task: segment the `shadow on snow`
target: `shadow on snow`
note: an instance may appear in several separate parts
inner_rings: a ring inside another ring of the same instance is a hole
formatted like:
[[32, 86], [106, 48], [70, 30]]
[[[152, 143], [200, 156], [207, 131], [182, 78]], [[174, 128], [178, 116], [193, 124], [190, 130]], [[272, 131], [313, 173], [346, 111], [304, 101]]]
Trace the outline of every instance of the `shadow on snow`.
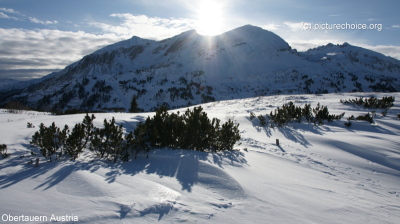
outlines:
[[[122, 174], [135, 176], [140, 173], [153, 174], [157, 175], [161, 178], [166, 177], [176, 178], [184, 190], [191, 192], [193, 185], [207, 181], [204, 177], [199, 178], [199, 173], [206, 173], [227, 180], [233, 179], [223, 171], [224, 164], [236, 166], [241, 166], [247, 163], [243, 152], [233, 150], [222, 152], [213, 153], [188, 150], [158, 149], [150, 151], [149, 159], [143, 154], [138, 154], [137, 158], [125, 163], [120, 162], [114, 163], [105, 161], [101, 159], [95, 159], [90, 162], [72, 161], [60, 160], [62, 161], [45, 162], [41, 161], [40, 165], [36, 168], [31, 164], [25, 164], [30, 158], [11, 157], [4, 159], [0, 165], [0, 169], [8, 167], [15, 167], [23, 165], [21, 169], [14, 173], [2, 175], [0, 177], [0, 189], [4, 189], [14, 185], [28, 178], [36, 178], [47, 173], [52, 173], [40, 184], [33, 189], [41, 189], [46, 190], [55, 186], [66, 178], [75, 171], [84, 170], [95, 172], [101, 168], [105, 168], [109, 170], [105, 176], [105, 181], [112, 184]], [[212, 153], [212, 157], [208, 156]]]

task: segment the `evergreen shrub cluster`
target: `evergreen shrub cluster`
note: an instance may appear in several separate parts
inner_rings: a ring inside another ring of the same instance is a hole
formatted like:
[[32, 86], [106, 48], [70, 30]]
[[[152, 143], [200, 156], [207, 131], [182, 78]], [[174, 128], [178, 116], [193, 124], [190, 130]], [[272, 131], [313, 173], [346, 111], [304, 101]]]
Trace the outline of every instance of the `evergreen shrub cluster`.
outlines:
[[123, 161], [128, 161], [130, 154], [136, 156], [139, 152], [144, 151], [148, 153], [151, 148], [165, 147], [187, 149], [202, 151], [210, 150], [215, 151], [219, 151], [232, 149], [234, 145], [240, 138], [238, 126], [230, 119], [225, 123], [221, 125], [219, 119], [213, 118], [211, 121], [200, 106], [186, 111], [183, 115], [173, 113], [169, 114], [166, 107], [160, 107], [152, 118], [148, 117], [145, 122], [139, 123], [134, 131], [124, 135], [122, 125], [116, 125], [114, 117], [109, 121], [104, 120], [102, 129], [93, 126], [94, 115], [90, 116], [87, 113], [82, 123], [76, 124], [71, 132], [66, 124], [63, 129], [58, 128], [54, 122], [48, 127], [41, 123], [38, 130], [32, 137], [31, 145], [39, 147], [41, 152], [42, 156], [51, 160], [53, 155], [58, 153], [57, 159], [65, 154], [74, 160], [80, 155], [87, 146], [92, 151], [100, 158], [111, 159], [115, 162], [119, 159]]
[[[359, 106], [363, 106], [364, 108], [373, 109], [383, 109], [382, 113], [381, 111], [382, 116], [386, 116], [388, 109], [389, 109], [394, 105], [395, 97], [390, 96], [388, 97], [383, 97], [382, 99], [378, 99], [375, 97], [371, 97], [367, 99], [365, 99], [362, 97], [353, 99], [345, 100], [340, 100], [341, 103], [347, 104], [351, 104]], [[370, 123], [374, 123], [373, 119], [375, 115], [375, 111], [372, 111], [372, 114], [368, 113], [364, 115], [360, 115], [356, 117], [354, 115], [350, 116], [347, 120], [349, 120], [344, 124], [348, 127], [352, 126], [351, 125], [351, 121], [354, 120], [368, 121]], [[400, 115], [398, 115], [398, 116], [400, 120]]]
[[312, 122], [316, 125], [319, 124], [323, 124], [323, 120], [324, 121], [332, 122], [334, 120], [340, 120], [344, 115], [344, 113], [338, 115], [330, 114], [327, 106], [322, 106], [318, 103], [316, 108], [311, 108], [311, 104], [305, 104], [303, 108], [299, 106], [294, 105], [294, 104], [291, 100], [289, 103], [277, 108], [273, 111], [271, 111], [269, 116], [269, 120], [275, 124], [280, 127], [284, 126], [293, 121], [300, 122], [304, 120], [308, 122]]
[[368, 121], [369, 123], [373, 123], [373, 115], [372, 115], [369, 113], [368, 113], [364, 115], [360, 115], [356, 117], [353, 116], [355, 115], [350, 116], [347, 120], [350, 122], [351, 120], [355, 120]]
[[60, 151], [59, 157], [62, 155], [63, 147], [68, 137], [69, 129], [66, 124], [62, 130], [56, 126], [54, 122], [47, 128], [42, 122], [39, 127], [39, 131], [35, 132], [30, 143], [31, 145], [38, 146], [43, 156], [48, 159], [52, 160], [52, 155]]
[[95, 152], [99, 158], [113, 158], [114, 164], [119, 157], [123, 162], [128, 161], [129, 157], [129, 153], [126, 149], [125, 145], [127, 145], [126, 136], [124, 137], [123, 133], [123, 129], [122, 125], [117, 125], [116, 126], [114, 116], [110, 121], [104, 120], [103, 124], [104, 128], [94, 128], [90, 140], [90, 150]]
[[165, 147], [187, 149], [202, 151], [210, 150], [215, 151], [220, 151], [232, 149], [234, 145], [240, 138], [239, 130], [238, 128], [239, 124], [236, 124], [230, 119], [225, 123], [221, 125], [219, 119], [213, 118], [211, 121], [203, 110], [201, 106], [197, 107], [194, 107], [193, 110], [187, 109], [182, 115], [173, 113], [169, 114], [166, 107], [160, 107], [152, 118], [148, 117], [144, 123], [140, 123], [134, 133], [135, 134], [135, 138], [139, 140], [140, 146], [145, 148], [150, 147]]
[[365, 99], [362, 97], [353, 99], [345, 100], [340, 100], [341, 103], [348, 104], [352, 104], [365, 107], [365, 108], [372, 109], [388, 109], [392, 107], [394, 105], [395, 97], [390, 96], [388, 97], [383, 97], [382, 99], [378, 99], [375, 97], [371, 97], [367, 99]]
[[30, 143], [32, 146], [39, 146], [42, 156], [51, 160], [53, 155], [58, 152], [58, 158], [65, 154], [69, 156], [74, 161], [84, 150], [88, 145], [90, 150], [95, 152], [98, 157], [108, 159], [112, 158], [115, 163], [119, 157], [123, 161], [127, 161], [129, 158], [128, 150], [134, 140], [129, 138], [133, 133], [124, 136], [122, 125], [119, 126], [115, 124], [114, 116], [111, 121], [104, 120], [104, 128], [98, 128], [93, 126], [94, 115], [90, 116], [87, 113], [82, 123], [77, 123], [71, 132], [66, 124], [63, 130], [57, 127], [56, 127], [54, 122], [47, 128], [42, 122], [39, 127], [39, 131], [35, 132]]

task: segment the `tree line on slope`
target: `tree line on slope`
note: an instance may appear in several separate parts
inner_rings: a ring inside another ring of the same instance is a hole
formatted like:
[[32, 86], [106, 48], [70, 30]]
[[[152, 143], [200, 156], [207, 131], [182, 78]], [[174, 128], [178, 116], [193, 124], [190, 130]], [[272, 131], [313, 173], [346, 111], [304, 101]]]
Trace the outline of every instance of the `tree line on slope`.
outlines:
[[139, 122], [135, 130], [127, 134], [123, 134], [123, 126], [115, 123], [114, 117], [110, 120], [105, 119], [103, 123], [103, 128], [98, 128], [93, 125], [94, 115], [90, 116], [87, 113], [82, 123], [77, 123], [71, 131], [66, 124], [63, 129], [58, 128], [54, 122], [47, 128], [42, 122], [39, 127], [39, 131], [35, 132], [30, 143], [31, 145], [39, 147], [42, 155], [51, 161], [54, 154], [56, 154], [56, 159], [65, 154], [74, 160], [87, 148], [93, 152], [100, 158], [111, 159], [115, 162], [119, 159], [125, 162], [129, 160], [130, 154], [135, 156], [142, 151], [147, 152], [147, 157], [150, 149], [155, 148], [167, 147], [175, 149], [187, 149], [199, 151], [220, 151], [233, 149], [234, 144], [240, 139], [239, 128], [239, 124], [235, 124], [231, 119], [221, 125], [220, 119], [214, 118], [210, 120], [207, 115], [200, 106], [192, 108], [193, 110], [188, 109], [181, 115], [179, 113], [169, 113], [165, 107], [160, 107], [152, 118], [148, 117], [145, 122]]

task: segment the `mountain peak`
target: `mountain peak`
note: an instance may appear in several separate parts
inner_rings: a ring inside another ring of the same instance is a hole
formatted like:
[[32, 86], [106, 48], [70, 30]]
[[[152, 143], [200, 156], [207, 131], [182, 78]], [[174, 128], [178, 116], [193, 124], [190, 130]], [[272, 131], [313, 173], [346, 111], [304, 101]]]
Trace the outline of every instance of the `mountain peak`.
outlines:
[[247, 25], [244, 25], [233, 30], [243, 30], [248, 32], [251, 31], [255, 32], [256, 31], [261, 31], [265, 30], [260, 27], [249, 24], [245, 24]]
[[254, 47], [269, 51], [272, 50], [286, 50], [291, 48], [288, 43], [280, 37], [271, 31], [265, 30], [260, 27], [255, 26], [251, 25], [246, 25], [237, 28], [222, 34], [225, 38], [237, 40], [241, 39]]
[[134, 46], [143, 45], [147, 45], [145, 44], [156, 42], [156, 41], [142, 38], [137, 36], [132, 36], [132, 38], [125, 40], [109, 45], [94, 52], [95, 54], [107, 52], [115, 50], [121, 48], [128, 48]]

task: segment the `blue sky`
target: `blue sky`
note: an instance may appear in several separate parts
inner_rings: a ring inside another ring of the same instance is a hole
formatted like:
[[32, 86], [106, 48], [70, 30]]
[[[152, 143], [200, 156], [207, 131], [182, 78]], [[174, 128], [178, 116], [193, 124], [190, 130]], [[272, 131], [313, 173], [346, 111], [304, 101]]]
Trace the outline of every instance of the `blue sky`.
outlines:
[[[102, 47], [135, 36], [158, 40], [164, 39], [194, 28], [199, 33], [205, 35], [216, 35], [247, 24], [258, 26], [276, 33], [288, 42], [293, 48], [302, 51], [329, 43], [340, 44], [344, 42], [374, 50], [395, 58], [400, 59], [400, 16], [398, 12], [400, 1], [396, 0], [375, 1], [343, 0], [332, 1], [292, 0], [190, 0], [168, 0], [162, 1], [148, 0], [28, 0], [0, 0], [0, 78], [6, 77], [23, 80], [40, 77], [63, 68], [69, 64]], [[336, 25], [343, 28], [334, 30], [330, 29]]]

